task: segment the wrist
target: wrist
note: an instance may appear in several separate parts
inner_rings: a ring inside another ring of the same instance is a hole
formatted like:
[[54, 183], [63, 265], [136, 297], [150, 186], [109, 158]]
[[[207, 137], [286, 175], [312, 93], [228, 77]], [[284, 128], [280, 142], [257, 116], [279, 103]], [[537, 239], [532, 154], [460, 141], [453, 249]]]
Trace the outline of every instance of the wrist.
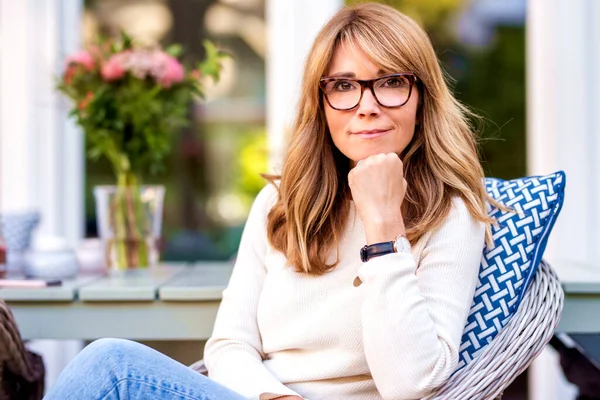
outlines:
[[360, 257], [362, 262], [366, 262], [373, 258], [393, 253], [405, 253], [411, 254], [411, 245], [407, 238], [403, 234], [399, 234], [393, 241], [380, 242], [363, 246], [360, 251]]
[[368, 245], [382, 242], [393, 241], [399, 235], [406, 235], [406, 229], [402, 217], [398, 218], [400, 219], [384, 221], [369, 221], [369, 223], [365, 225], [365, 232], [366, 240]]

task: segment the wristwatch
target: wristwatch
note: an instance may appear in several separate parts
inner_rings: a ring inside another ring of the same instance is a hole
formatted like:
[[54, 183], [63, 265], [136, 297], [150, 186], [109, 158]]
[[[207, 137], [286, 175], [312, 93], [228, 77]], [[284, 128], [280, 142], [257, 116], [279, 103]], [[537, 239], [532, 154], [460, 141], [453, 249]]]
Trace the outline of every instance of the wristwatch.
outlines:
[[410, 243], [404, 234], [399, 234], [394, 241], [384, 242], [366, 245], [361, 249], [360, 254], [362, 262], [366, 262], [370, 259], [379, 256], [392, 253], [410, 253], [411, 249]]

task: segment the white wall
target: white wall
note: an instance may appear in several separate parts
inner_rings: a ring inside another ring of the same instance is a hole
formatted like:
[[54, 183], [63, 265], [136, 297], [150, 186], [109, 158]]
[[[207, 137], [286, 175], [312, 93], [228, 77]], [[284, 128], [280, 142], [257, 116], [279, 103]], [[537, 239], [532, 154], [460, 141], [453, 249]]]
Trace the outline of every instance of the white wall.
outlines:
[[565, 204], [553, 233], [547, 253], [550, 257], [571, 259], [596, 265], [600, 254], [600, 212], [596, 211], [595, 201], [600, 193], [598, 178], [600, 170], [600, 159], [597, 155], [600, 150], [600, 29], [600, 1], [573, 0], [568, 2], [557, 0], [529, 0], [527, 48], [528, 114], [528, 169], [531, 174], [547, 173], [559, 169], [565, 170], [567, 179]]
[[343, 0], [310, 0], [296, 1], [266, 0], [266, 16], [268, 28], [267, 40], [268, 45], [266, 71], [267, 77], [267, 131], [270, 156], [270, 169], [275, 172], [280, 172], [288, 140], [288, 134], [294, 115], [298, 99], [302, 74], [307, 54], [317, 33], [327, 20], [337, 12], [343, 5]]
[[[36, 235], [62, 236], [75, 247], [83, 235], [83, 154], [81, 134], [67, 118], [66, 104], [54, 90], [55, 78], [62, 70], [64, 55], [74, 51], [78, 48], [82, 0], [0, 0], [0, 212], [30, 210], [41, 211], [42, 221]], [[48, 388], [62, 368], [82, 347], [78, 341], [63, 342], [35, 341], [28, 345], [43, 355], [47, 371], [46, 380]]]
[[[600, 145], [600, 34], [600, 2], [585, 0], [528, 0], [527, 27], [527, 44], [528, 174], [544, 174], [560, 169], [565, 170], [567, 177], [565, 203], [548, 245], [545, 256], [549, 259], [567, 259], [583, 262], [600, 269], [598, 262], [600, 251], [600, 218], [595, 199], [599, 199]], [[532, 400], [560, 400], [573, 398], [573, 390], [560, 379], [556, 379], [560, 374], [556, 357], [549, 349], [535, 363], [531, 373]]]
[[38, 233], [67, 237], [74, 246], [83, 235], [83, 197], [82, 193], [83, 167], [82, 137], [80, 133], [67, 118], [67, 104], [54, 89], [55, 79], [62, 70], [65, 54], [73, 52], [79, 46], [79, 30], [81, 7], [81, 0], [24, 0], [20, 1], [0, 0], [0, 210], [7, 211], [34, 209], [41, 211], [43, 216]]

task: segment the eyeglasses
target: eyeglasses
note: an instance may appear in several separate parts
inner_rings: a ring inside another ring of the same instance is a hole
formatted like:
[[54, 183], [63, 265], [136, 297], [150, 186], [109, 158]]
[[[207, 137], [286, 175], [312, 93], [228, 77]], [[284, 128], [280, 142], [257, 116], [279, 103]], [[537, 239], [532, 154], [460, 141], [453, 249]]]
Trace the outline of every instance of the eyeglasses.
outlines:
[[415, 75], [411, 73], [400, 73], [398, 74], [392, 74], [369, 80], [360, 80], [345, 78], [322, 78], [319, 84], [327, 102], [333, 109], [342, 111], [354, 109], [360, 102], [363, 96], [364, 90], [368, 87], [379, 105], [389, 108], [395, 108], [400, 107], [406, 104], [410, 98], [413, 86], [417, 79]]

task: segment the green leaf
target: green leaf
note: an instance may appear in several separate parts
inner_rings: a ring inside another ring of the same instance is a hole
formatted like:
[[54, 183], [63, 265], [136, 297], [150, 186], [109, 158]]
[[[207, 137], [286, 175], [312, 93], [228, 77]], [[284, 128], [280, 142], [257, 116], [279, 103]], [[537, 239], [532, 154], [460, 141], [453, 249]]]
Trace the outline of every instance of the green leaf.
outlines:
[[198, 68], [202, 75], [211, 77], [214, 81], [218, 81], [220, 76], [220, 72], [222, 68], [222, 59], [230, 56], [228, 54], [220, 50], [209, 40], [205, 40], [203, 43], [205, 49], [206, 55], [205, 60], [201, 62]]
[[183, 48], [181, 45], [177, 44], [172, 44], [165, 49], [165, 52], [170, 55], [177, 58], [180, 57], [183, 52]]
[[121, 47], [121, 51], [126, 49], [130, 49], [134, 47], [133, 45], [133, 41], [132, 38], [124, 31], [122, 29], [120, 33], [121, 37], [121, 41], [122, 45]]

